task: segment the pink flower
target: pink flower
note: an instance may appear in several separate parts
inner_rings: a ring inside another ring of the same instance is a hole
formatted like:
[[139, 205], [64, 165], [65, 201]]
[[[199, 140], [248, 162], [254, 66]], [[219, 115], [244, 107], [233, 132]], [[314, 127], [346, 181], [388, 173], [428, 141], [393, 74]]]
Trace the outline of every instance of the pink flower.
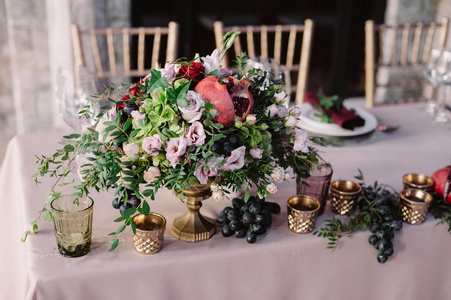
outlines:
[[217, 191], [212, 193], [212, 198], [217, 202], [224, 200], [224, 193], [221, 192], [221, 191]]
[[222, 164], [223, 164], [224, 158], [222, 157], [215, 157], [210, 160], [206, 165], [203, 159], [200, 163], [199, 162], [194, 173], [194, 174], [201, 184], [205, 184], [208, 182], [208, 178], [214, 176], [218, 175], [219, 170]]
[[133, 119], [135, 119], [144, 120], [145, 118], [145, 114], [137, 110], [135, 110], [131, 112], [131, 115]]
[[301, 114], [301, 110], [299, 106], [295, 106], [290, 110], [290, 114], [297, 118], [299, 118], [299, 117]]
[[279, 183], [283, 182], [283, 181], [285, 177], [285, 173], [283, 168], [281, 167], [277, 167], [275, 168], [274, 168], [272, 173], [271, 174], [271, 178], [275, 181]]
[[261, 159], [262, 158], [263, 150], [258, 148], [254, 148], [249, 151], [249, 152], [252, 157], [257, 159]]
[[256, 122], [257, 121], [256, 116], [255, 114], [249, 114], [246, 118], [246, 122], [250, 125], [254, 125]]
[[138, 145], [133, 143], [130, 143], [123, 146], [124, 153], [128, 156], [138, 154], [138, 153], [140, 149]]
[[197, 121], [202, 117], [202, 113], [204, 110], [205, 101], [201, 98], [200, 94], [190, 90], [191, 91], [188, 91], [185, 97], [189, 104], [187, 106], [181, 107], [179, 105], [179, 109], [182, 115], [182, 118], [190, 123]]
[[275, 194], [278, 190], [277, 186], [273, 183], [269, 184], [267, 187], [267, 191], [271, 194]]
[[281, 101], [282, 102], [285, 98], [287, 95], [285, 91], [282, 91], [279, 93], [274, 94], [274, 96], [277, 101]]
[[286, 120], [285, 126], [289, 128], [291, 128], [295, 126], [296, 126], [296, 125], [298, 121], [298, 119], [297, 118], [293, 116], [289, 116]]
[[161, 145], [162, 145], [160, 137], [158, 134], [155, 134], [155, 135], [148, 137], [144, 138], [142, 143], [142, 147], [144, 151], [153, 156], [155, 156], [159, 154], [159, 150], [161, 149]]
[[282, 105], [277, 105], [278, 110], [277, 115], [278, 117], [283, 118], [288, 114], [288, 110], [286, 106]]
[[154, 181], [159, 180], [155, 177], [161, 176], [161, 174], [160, 170], [156, 167], [149, 167], [147, 171], [145, 172], [143, 177], [146, 182], [149, 183], [153, 182]]
[[203, 145], [205, 143], [206, 135], [202, 123], [195, 121], [190, 127], [186, 135], [187, 143], [188, 141], [188, 146], [194, 145], [199, 146]]
[[179, 137], [177, 138], [171, 138], [167, 144], [166, 151], [166, 158], [170, 161], [173, 168], [175, 168], [177, 164], [180, 160], [181, 156], [185, 154], [186, 153], [186, 149], [188, 145], [187, 139], [184, 137]]
[[272, 118], [278, 113], [278, 109], [276, 104], [273, 104], [269, 106], [266, 109], [266, 114], [270, 113], [269, 114], [269, 117]]
[[221, 65], [220, 53], [219, 49], [215, 49], [212, 53], [211, 55], [207, 55], [206, 57], [202, 57], [203, 64], [205, 68], [205, 73], [208, 74], [215, 71], [218, 71], [218, 76], [221, 76], [220, 71], [220, 63]]
[[175, 79], [177, 73], [180, 66], [174, 64], [168, 63], [166, 63], [164, 68], [162, 69], [158, 69], [161, 73], [163, 77], [166, 77], [168, 83], [172, 83]]
[[224, 166], [224, 170], [228, 171], [232, 171], [241, 169], [244, 165], [244, 161], [245, 151], [246, 150], [245, 146], [242, 146], [232, 151], [230, 156], [228, 157]]
[[308, 134], [307, 131], [297, 128], [295, 128], [294, 139], [295, 137], [293, 149], [295, 151], [300, 151], [304, 153], [308, 153], [309, 152], [309, 148], [308, 148], [310, 141], [308, 138]]

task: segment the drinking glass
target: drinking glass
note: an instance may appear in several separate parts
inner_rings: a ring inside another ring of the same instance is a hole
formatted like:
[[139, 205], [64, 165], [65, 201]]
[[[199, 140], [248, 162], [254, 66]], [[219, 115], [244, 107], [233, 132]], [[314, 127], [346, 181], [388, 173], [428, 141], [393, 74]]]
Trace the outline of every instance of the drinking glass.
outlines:
[[435, 119], [438, 122], [445, 123], [449, 121], [450, 117], [448, 112], [446, 108], [447, 92], [451, 90], [451, 51], [442, 51], [437, 62], [436, 71], [437, 82], [438, 82], [441, 93], [441, 95], [437, 104], [437, 109]]
[[[435, 89], [439, 86], [437, 75], [437, 63], [441, 54], [441, 51], [437, 49], [432, 49], [431, 51], [428, 59], [423, 70], [424, 75], [425, 77]], [[437, 105], [437, 99], [433, 99], [435, 98], [434, 92], [433, 95], [427, 102], [426, 107], [426, 112], [431, 113], [429, 114], [434, 115], [436, 111]]]
[[93, 206], [93, 200], [86, 197], [78, 198], [78, 204], [73, 203], [77, 196], [74, 194], [66, 194], [68, 195], [63, 195], [51, 202], [50, 206], [52, 214], [55, 231], [55, 235], [58, 247], [59, 253], [66, 257], [78, 257], [87, 254], [90, 250], [92, 230]]
[[[56, 95], [60, 114], [66, 124], [67, 124], [78, 132], [82, 132], [86, 130], [86, 128], [93, 125], [95, 117], [99, 112], [99, 105], [97, 101], [93, 101], [88, 98], [97, 93], [97, 84], [95, 76], [81, 66], [80, 71], [80, 78], [78, 84], [76, 81], [72, 73], [65, 69], [59, 68], [57, 76]], [[79, 112], [86, 109], [87, 109], [87, 113], [83, 114], [79, 114]]]

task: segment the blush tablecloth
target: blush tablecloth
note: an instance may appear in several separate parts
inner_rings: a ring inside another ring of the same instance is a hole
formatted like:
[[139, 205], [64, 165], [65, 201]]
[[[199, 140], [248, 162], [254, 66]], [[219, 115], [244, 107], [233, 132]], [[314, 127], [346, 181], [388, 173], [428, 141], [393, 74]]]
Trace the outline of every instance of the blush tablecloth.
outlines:
[[[52, 182], [46, 178], [41, 185], [36, 186], [30, 176], [36, 172], [35, 155], [51, 155], [62, 137], [60, 133], [18, 136], [10, 141], [2, 169], [0, 181], [0, 262], [0, 299], [233, 299], [412, 299], [450, 299], [451, 260], [448, 256], [451, 248], [451, 237], [445, 225], [439, 225], [430, 215], [424, 224], [417, 226], [404, 224], [403, 230], [394, 237], [395, 254], [383, 265], [376, 262], [376, 250], [367, 243], [369, 232], [355, 234], [351, 239], [344, 237], [335, 252], [326, 249], [326, 240], [310, 235], [298, 235], [288, 230], [286, 217], [286, 199], [295, 193], [295, 182], [289, 182], [279, 185], [279, 192], [267, 199], [280, 203], [282, 212], [273, 216], [273, 224], [266, 234], [259, 237], [257, 243], [250, 245], [243, 239], [225, 238], [218, 232], [211, 240], [194, 243], [179, 241], [169, 233], [173, 218], [186, 212], [185, 206], [168, 191], [162, 191], [151, 205], [151, 210], [163, 214], [168, 221], [163, 250], [155, 255], [141, 255], [132, 248], [131, 231], [124, 232], [124, 240], [114, 252], [107, 252], [110, 246], [108, 233], [116, 230], [117, 226], [113, 221], [119, 213], [111, 207], [112, 194], [106, 193], [95, 195], [94, 222], [91, 253], [81, 258], [64, 258], [58, 254], [52, 225], [41, 220], [39, 234], [28, 238], [27, 243], [20, 243], [21, 234], [41, 208]], [[377, 133], [371, 142], [353, 146], [321, 148], [322, 156], [333, 165], [333, 179], [352, 179], [361, 169], [367, 183], [379, 182], [389, 184], [399, 191], [402, 186], [402, 175], [411, 172], [420, 172], [430, 175], [437, 169], [451, 163], [451, 132], [435, 123], [421, 111], [421, 104], [373, 108], [372, 113], [385, 122], [402, 126], [399, 130], [390, 134]], [[215, 217], [223, 207], [231, 203], [206, 200], [202, 209], [205, 215]], [[327, 206], [325, 213], [317, 219], [317, 228], [325, 225], [325, 221], [333, 215]]]

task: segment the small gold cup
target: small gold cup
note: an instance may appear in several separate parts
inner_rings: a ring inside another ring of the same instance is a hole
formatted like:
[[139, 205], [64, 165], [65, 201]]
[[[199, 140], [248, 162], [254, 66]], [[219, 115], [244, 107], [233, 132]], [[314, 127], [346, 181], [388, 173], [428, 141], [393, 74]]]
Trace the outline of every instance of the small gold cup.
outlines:
[[341, 180], [339, 181], [333, 181], [331, 184], [331, 195], [332, 193], [331, 202], [331, 210], [336, 213], [340, 215], [344, 215], [350, 213], [354, 209], [358, 199], [362, 190], [360, 185], [352, 181], [346, 180]]
[[428, 193], [422, 190], [418, 189], [403, 189], [400, 194], [401, 200], [401, 213], [403, 221], [408, 222], [406, 223], [417, 225], [421, 224], [425, 221], [428, 209], [433, 199], [433, 197]]
[[410, 173], [403, 176], [403, 179], [404, 189], [419, 189], [425, 191], [429, 191], [432, 187], [434, 184], [434, 180], [430, 177], [427, 176], [423, 174]]
[[310, 196], [302, 195], [297, 195], [289, 198], [287, 202], [288, 218], [288, 225], [289, 229], [296, 233], [309, 233], [313, 230], [319, 210], [320, 204], [318, 200]]
[[164, 240], [164, 233], [166, 225], [166, 219], [160, 214], [151, 212], [147, 217], [143, 214], [136, 215], [133, 219], [135, 223], [136, 227], [136, 234], [133, 234], [134, 247], [139, 253], [146, 254], [152, 254], [156, 253], [161, 250]]

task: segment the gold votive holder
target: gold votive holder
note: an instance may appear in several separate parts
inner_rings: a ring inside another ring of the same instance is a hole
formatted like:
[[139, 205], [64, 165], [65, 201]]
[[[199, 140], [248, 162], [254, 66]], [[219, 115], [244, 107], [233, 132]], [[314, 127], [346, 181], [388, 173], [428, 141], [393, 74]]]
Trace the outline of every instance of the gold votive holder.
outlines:
[[331, 210], [335, 213], [341, 215], [345, 215], [353, 211], [358, 200], [362, 189], [360, 185], [352, 181], [346, 180], [340, 180], [338, 181], [333, 181], [331, 184]]
[[166, 219], [160, 214], [151, 212], [147, 217], [143, 214], [136, 215], [133, 219], [136, 226], [136, 234], [133, 234], [134, 247], [139, 253], [146, 254], [152, 254], [156, 253], [161, 250], [164, 240], [164, 233], [166, 226]]
[[429, 191], [432, 187], [434, 184], [434, 180], [430, 177], [423, 174], [411, 173], [403, 176], [403, 181], [404, 189], [419, 189], [425, 191]]
[[287, 202], [288, 218], [288, 226], [290, 230], [296, 233], [309, 233], [313, 230], [319, 210], [320, 204], [318, 200], [310, 196], [302, 195], [297, 195], [289, 198]]
[[400, 194], [401, 199], [400, 204], [401, 210], [401, 214], [403, 221], [408, 222], [406, 223], [417, 225], [421, 224], [425, 221], [428, 209], [433, 199], [433, 197], [428, 193], [422, 190], [418, 189], [403, 189]]

